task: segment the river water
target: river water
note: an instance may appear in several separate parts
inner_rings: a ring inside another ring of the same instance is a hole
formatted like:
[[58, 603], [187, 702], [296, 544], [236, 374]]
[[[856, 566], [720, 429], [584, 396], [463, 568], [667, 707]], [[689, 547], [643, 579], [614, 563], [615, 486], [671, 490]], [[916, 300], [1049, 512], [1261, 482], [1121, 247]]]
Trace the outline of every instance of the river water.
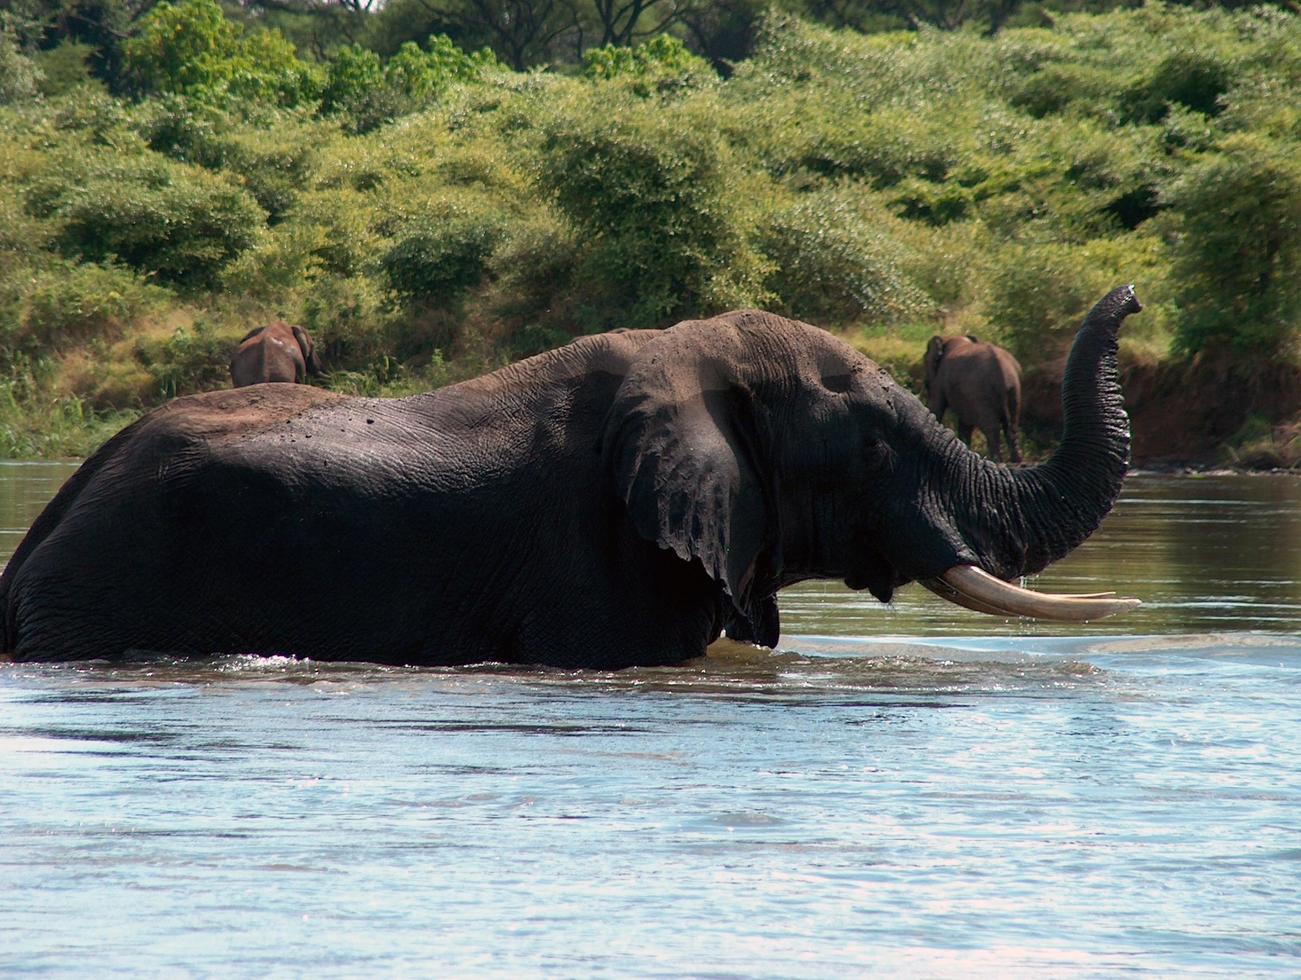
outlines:
[[[0, 973], [264, 976], [314, 975], [839, 977], [847, 975], [1296, 975], [1301, 972], [1301, 478], [1280, 476], [1135, 476], [1100, 533], [1033, 584], [1048, 591], [1116, 589], [1147, 604], [1131, 616], [1075, 628], [1000, 621], [955, 608], [912, 586], [889, 609], [834, 585], [805, 585], [783, 596], [784, 639], [777, 653], [725, 647], [686, 667], [605, 674], [510, 669], [422, 670], [229, 658], [200, 663], [0, 667]], [[0, 561], [69, 471], [66, 464], [0, 464]]]

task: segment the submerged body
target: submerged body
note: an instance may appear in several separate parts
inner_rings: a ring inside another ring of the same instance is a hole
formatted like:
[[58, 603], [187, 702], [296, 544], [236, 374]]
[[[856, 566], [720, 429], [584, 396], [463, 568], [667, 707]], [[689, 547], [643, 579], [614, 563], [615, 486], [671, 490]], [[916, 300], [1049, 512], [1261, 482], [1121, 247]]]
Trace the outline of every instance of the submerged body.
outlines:
[[[1111, 506], [1124, 473], [1127, 435], [1117, 393], [1094, 385], [1072, 414], [1084, 438], [1068, 439], [1055, 464], [1015, 473], [975, 457], [876, 366], [822, 330], [766, 314], [741, 312], [660, 331], [618, 332], [589, 338], [461, 385], [401, 400], [347, 398], [301, 386], [269, 385], [177, 399], [118, 434], [72, 477], [33, 526], [0, 580], [5, 650], [21, 659], [79, 659], [135, 652], [279, 654], [409, 664], [456, 664], [486, 660], [605, 667], [679, 662], [701, 654], [727, 621], [743, 622], [761, 644], [777, 642], [776, 592], [808, 577], [839, 577], [885, 601], [905, 581], [936, 579], [955, 566], [977, 566], [1001, 580], [1041, 568], [1087, 537]], [[1136, 305], [1131, 293], [1110, 303], [1075, 387], [1114, 371], [1114, 328]], [[967, 596], [964, 604], [1006, 613], [996, 598]], [[1065, 495], [1069, 522], [1052, 509]]]

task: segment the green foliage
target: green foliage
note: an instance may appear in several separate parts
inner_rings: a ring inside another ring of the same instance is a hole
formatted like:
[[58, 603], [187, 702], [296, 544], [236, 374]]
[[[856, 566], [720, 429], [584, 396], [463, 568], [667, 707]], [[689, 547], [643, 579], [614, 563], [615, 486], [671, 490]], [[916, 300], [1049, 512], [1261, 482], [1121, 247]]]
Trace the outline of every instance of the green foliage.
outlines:
[[373, 92], [381, 88], [384, 83], [384, 70], [379, 56], [373, 51], [352, 43], [338, 49], [328, 64], [321, 97], [322, 110], [328, 113], [340, 112], [359, 104]]
[[216, 0], [180, 0], [177, 4], [162, 2], [145, 17], [139, 33], [124, 44], [126, 71], [140, 92], [181, 95], [198, 102], [224, 104], [248, 100], [290, 106], [313, 100], [320, 86], [314, 67], [298, 59], [292, 45], [276, 31], [246, 31], [225, 18]]
[[739, 175], [724, 144], [703, 115], [692, 116], [630, 103], [608, 119], [576, 114], [561, 115], [549, 125], [541, 161], [540, 184], [579, 231], [583, 244], [580, 275], [594, 286], [595, 301], [609, 310], [600, 319], [646, 325], [660, 323], [687, 310], [724, 308], [755, 300], [761, 291], [762, 262], [747, 243]]
[[129, 421], [129, 417], [116, 413], [98, 414], [78, 396], [52, 393], [50, 382], [56, 371], [54, 363], [48, 358], [34, 359], [19, 353], [0, 362], [0, 458], [51, 458], [87, 456], [101, 443]]
[[[722, 79], [667, 34], [635, 47], [599, 47], [577, 71], [514, 73], [468, 48], [491, 42], [513, 61], [574, 43], [575, 33], [524, 38], [524, 27], [454, 29], [459, 7], [392, 0], [373, 18], [344, 16], [316, 33], [305, 24], [318, 14], [190, 0], [158, 5], [131, 26], [117, 0], [77, 0], [78, 19], [45, 16], [60, 0], [24, 0], [0, 54], [0, 125], [0, 361], [28, 365], [3, 384], [23, 409], [0, 424], [100, 425], [94, 409], [149, 406], [165, 394], [225, 382], [225, 347], [253, 324], [279, 316], [308, 325], [339, 388], [380, 392], [415, 391], [606, 326], [650, 326], [755, 304], [871, 336], [875, 356], [906, 371], [931, 332], [967, 329], [1011, 344], [1028, 368], [1058, 353], [1090, 304], [1113, 285], [1135, 281], [1146, 308], [1123, 333], [1126, 357], [1151, 362], [1212, 347], [1228, 360], [1281, 356], [1301, 362], [1297, 219], [1301, 58], [1299, 17], [1278, 9], [1202, 10], [1153, 3], [1099, 15], [1058, 14], [992, 35], [924, 30], [864, 35], [810, 24], [778, 11], [761, 20], [757, 47]], [[283, 25], [319, 62], [311, 66], [267, 25]], [[708, 16], [682, 9], [703, 44]]]
[[115, 258], [142, 273], [156, 274], [161, 280], [188, 288], [214, 286], [224, 264], [259, 240], [266, 216], [249, 195], [218, 176], [196, 167], [167, 162], [157, 157], [129, 157], [99, 157], [83, 170], [76, 165], [35, 185], [29, 193], [33, 214], [55, 220], [60, 228], [55, 242], [62, 254], [95, 262]]
[[91, 46], [73, 41], [66, 41], [51, 49], [37, 53], [35, 60], [43, 76], [39, 84], [40, 93], [45, 96], [58, 96], [66, 94], [86, 85], [99, 86], [99, 82], [91, 75], [90, 62], [94, 50]]
[[758, 235], [759, 246], [771, 263], [767, 286], [782, 310], [801, 319], [842, 323], [859, 321], [890, 322], [931, 312], [932, 303], [902, 270], [900, 243], [879, 227], [888, 223], [888, 215], [880, 215], [875, 221], [840, 193], [807, 196], [793, 206], [772, 214]]
[[229, 381], [229, 361], [233, 346], [230, 341], [220, 339], [213, 328], [205, 320], [198, 320], [191, 328], [179, 327], [162, 344], [142, 340], [135, 345], [134, 356], [155, 380], [160, 398], [168, 398], [227, 386]]
[[479, 284], [485, 275], [489, 258], [504, 232], [502, 215], [478, 206], [461, 195], [430, 201], [427, 206], [404, 216], [393, 234], [394, 243], [381, 258], [380, 263], [392, 288], [406, 300], [439, 306], [447, 306], [456, 302], [463, 292]]
[[325, 124], [306, 122], [291, 113], [275, 118], [275, 128], [249, 122], [215, 107], [190, 104], [178, 97], [166, 97], [151, 106], [139, 128], [152, 149], [180, 161], [194, 163], [207, 169], [225, 173], [229, 182], [248, 191], [264, 210], [271, 225], [283, 218], [316, 168], [318, 147], [326, 135]]
[[1225, 139], [1217, 152], [1206, 156], [1169, 188], [1167, 201], [1173, 212], [1173, 256], [1181, 318], [1176, 340], [1181, 350], [1192, 352], [1214, 344], [1232, 344], [1241, 349], [1271, 354], [1286, 350], [1301, 337], [1301, 166], [1294, 146], [1289, 149], [1265, 137], [1237, 133]]
[[4, 21], [0, 21], [0, 106], [29, 100], [35, 96], [44, 78], [44, 74], [40, 68], [20, 52], [13, 32]]
[[352, 44], [338, 50], [329, 64], [322, 94], [322, 112], [344, 116], [352, 132], [363, 133], [432, 104], [453, 84], [477, 81], [485, 72], [499, 67], [493, 54], [486, 48], [470, 54], [463, 52], [445, 35], [429, 37], [427, 50], [423, 50], [412, 41], [405, 42], [385, 65], [373, 51]]
[[679, 39], [661, 33], [641, 44], [631, 47], [611, 44], [585, 51], [582, 61], [582, 76], [593, 81], [625, 80], [637, 95], [645, 97], [696, 88], [717, 77], [706, 61], [692, 54]]
[[985, 308], [990, 328], [981, 331], [1006, 345], [1028, 365], [1063, 352], [1088, 311], [1098, 298], [1115, 286], [1133, 282], [1144, 303], [1144, 315], [1126, 323], [1123, 339], [1163, 352], [1168, 342], [1172, 315], [1169, 286], [1164, 274], [1169, 262], [1158, 239], [1137, 234], [1113, 239], [1097, 239], [1081, 245], [1062, 244], [1006, 247], [993, 259]]
[[1159, 122], [1174, 104], [1207, 116], [1214, 116], [1222, 109], [1219, 101], [1229, 90], [1233, 76], [1233, 67], [1229, 61], [1216, 53], [1177, 49], [1158, 62], [1148, 75], [1136, 81], [1124, 95], [1123, 104], [1127, 117], [1133, 122], [1148, 123]]
[[136, 274], [119, 266], [61, 262], [30, 277], [18, 328], [10, 342], [25, 348], [43, 351], [57, 351], [95, 340], [119, 336], [128, 324], [162, 307], [171, 297], [167, 291], [149, 283]]

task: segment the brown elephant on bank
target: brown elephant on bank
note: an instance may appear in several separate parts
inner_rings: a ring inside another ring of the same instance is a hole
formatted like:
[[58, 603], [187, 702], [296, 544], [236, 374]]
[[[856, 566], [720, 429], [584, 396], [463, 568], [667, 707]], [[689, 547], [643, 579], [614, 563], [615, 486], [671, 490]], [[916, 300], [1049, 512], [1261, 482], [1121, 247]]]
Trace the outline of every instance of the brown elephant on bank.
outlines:
[[321, 373], [322, 367], [308, 331], [300, 327], [279, 320], [268, 325], [254, 329], [242, 338], [230, 362], [230, 369], [234, 388], [267, 382], [284, 382], [305, 383], [307, 375]]
[[936, 334], [928, 343], [924, 359], [924, 382], [929, 409], [942, 421], [947, 409], [952, 409], [957, 418], [959, 437], [970, 446], [973, 429], [979, 428], [986, 438], [990, 458], [1001, 460], [1001, 435], [1006, 437], [1011, 462], [1019, 463], [1018, 429], [1021, 406], [1020, 366], [1010, 351], [968, 335], [944, 338]]

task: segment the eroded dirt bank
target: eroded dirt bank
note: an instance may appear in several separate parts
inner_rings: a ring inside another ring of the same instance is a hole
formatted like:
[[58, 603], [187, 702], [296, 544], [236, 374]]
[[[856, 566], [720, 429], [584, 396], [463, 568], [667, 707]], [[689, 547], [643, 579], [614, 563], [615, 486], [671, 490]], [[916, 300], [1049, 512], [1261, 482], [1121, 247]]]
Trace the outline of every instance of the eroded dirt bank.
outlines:
[[[1121, 378], [1133, 433], [1132, 458], [1135, 466], [1226, 465], [1267, 469], [1301, 465], [1301, 368], [1285, 364], [1249, 366], [1213, 356], [1200, 356], [1187, 363], [1122, 364]], [[1060, 383], [1065, 358], [1026, 371], [1023, 381], [1023, 428], [1030, 437], [1042, 439], [1061, 431]]]

